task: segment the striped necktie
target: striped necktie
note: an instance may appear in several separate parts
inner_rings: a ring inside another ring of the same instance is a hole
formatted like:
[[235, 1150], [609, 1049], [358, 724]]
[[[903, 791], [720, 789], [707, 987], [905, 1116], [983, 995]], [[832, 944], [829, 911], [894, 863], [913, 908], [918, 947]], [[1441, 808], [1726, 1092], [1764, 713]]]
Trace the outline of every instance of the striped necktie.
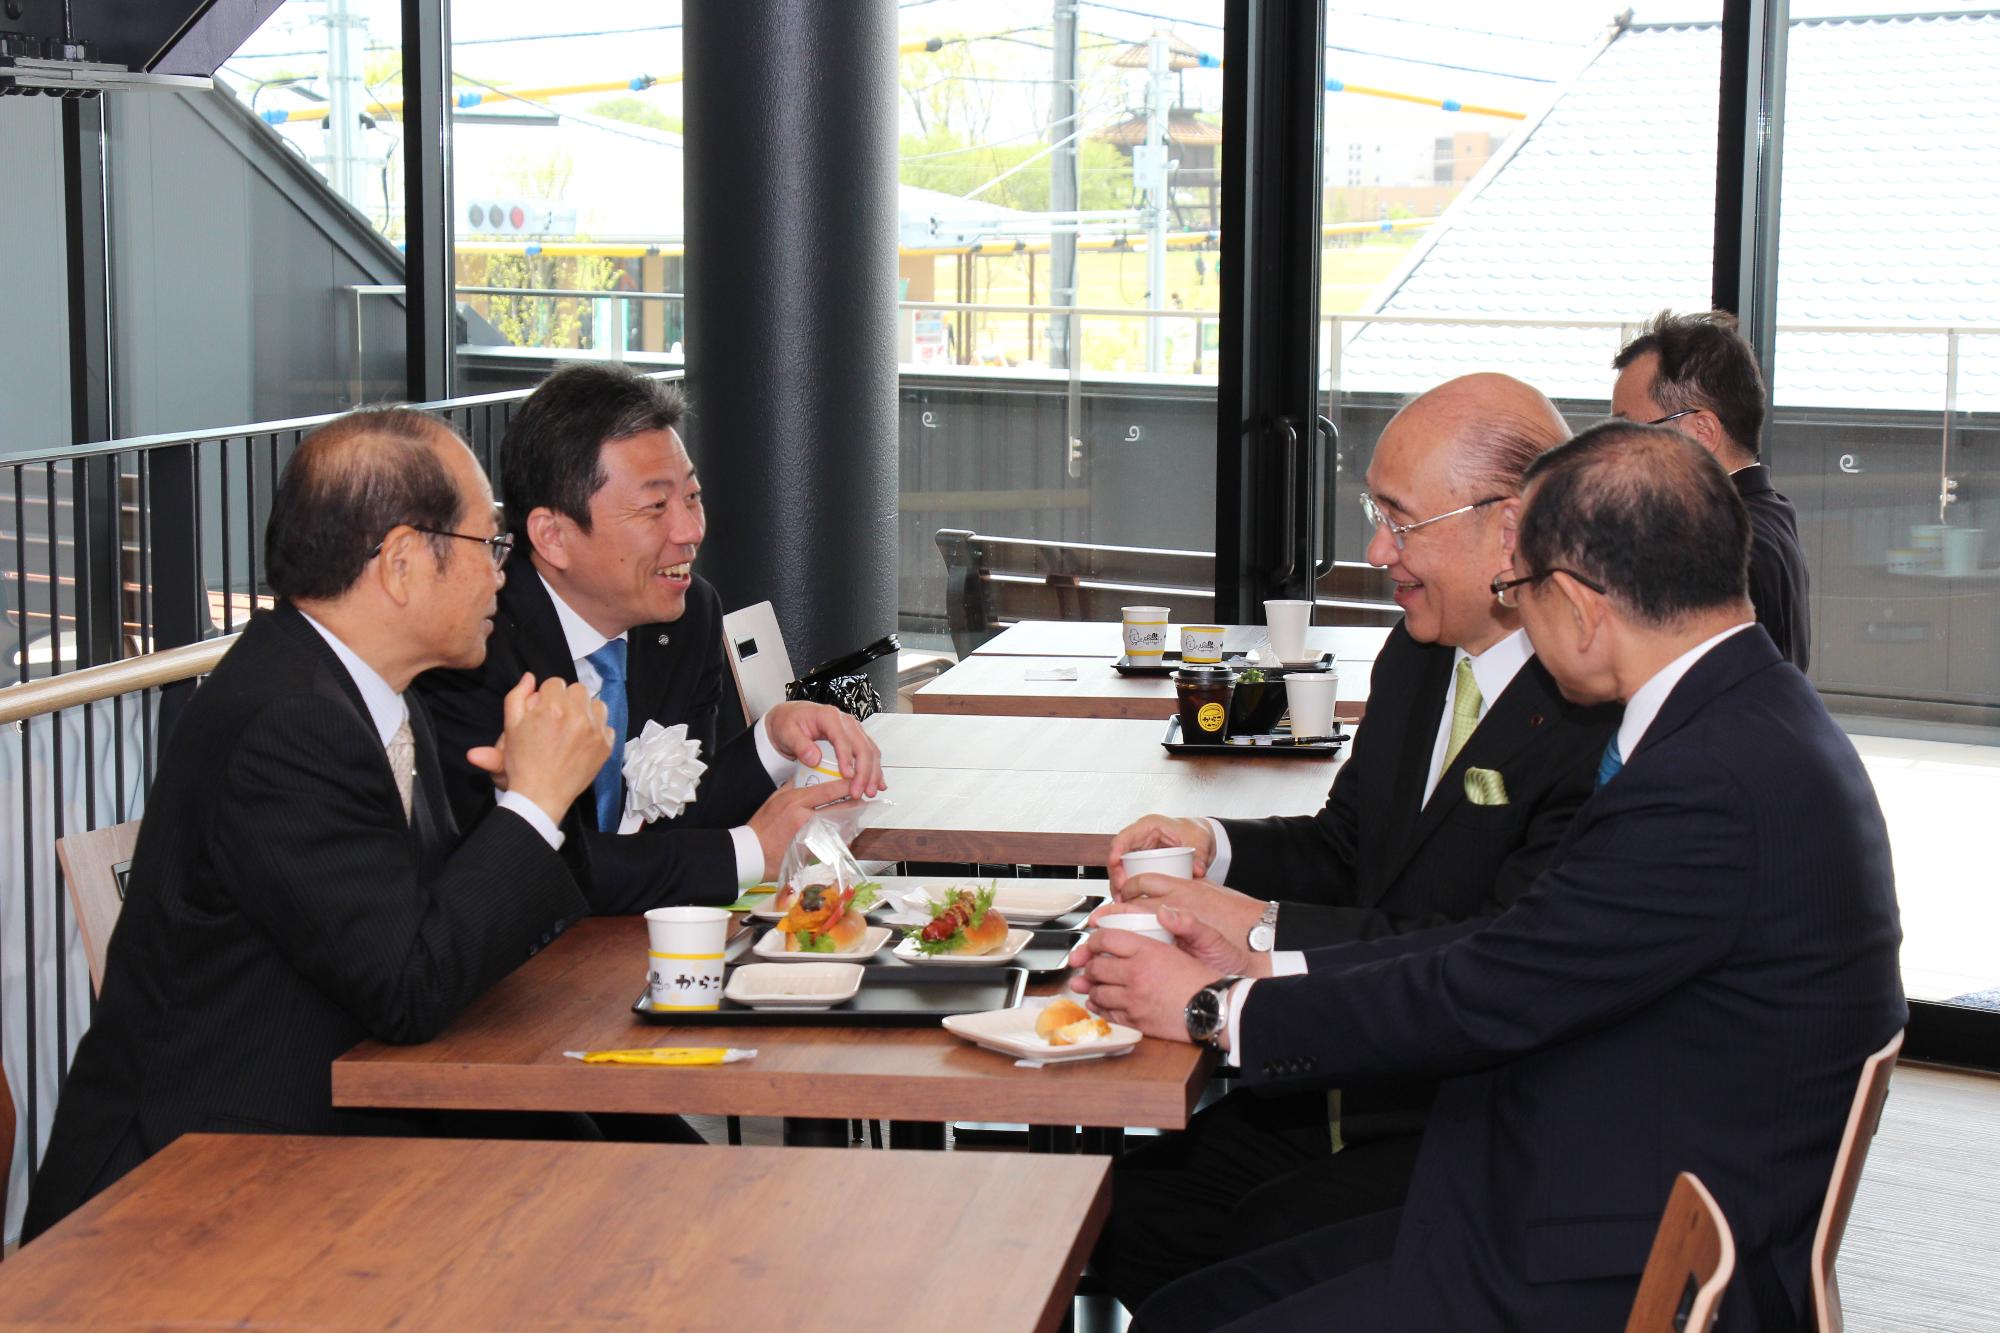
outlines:
[[629, 718], [626, 678], [626, 639], [611, 639], [585, 658], [597, 672], [600, 679], [598, 698], [607, 708], [606, 721], [614, 737], [612, 752], [593, 782], [598, 827], [601, 832], [616, 833], [622, 821], [623, 786], [622, 777], [622, 756]]
[[1604, 751], [1597, 773], [1596, 786], [1600, 789], [1621, 771], [1624, 761], [1619, 749], [1617, 738], [1615, 734]]
[[1444, 758], [1443, 770], [1448, 770], [1459, 752], [1478, 725], [1483, 700], [1473, 673], [1472, 662], [1469, 657], [1460, 660], [1457, 666], [1451, 729]]
[[384, 749], [401, 799], [406, 822], [411, 819], [413, 799], [413, 786], [416, 758], [412, 728], [406, 715]]

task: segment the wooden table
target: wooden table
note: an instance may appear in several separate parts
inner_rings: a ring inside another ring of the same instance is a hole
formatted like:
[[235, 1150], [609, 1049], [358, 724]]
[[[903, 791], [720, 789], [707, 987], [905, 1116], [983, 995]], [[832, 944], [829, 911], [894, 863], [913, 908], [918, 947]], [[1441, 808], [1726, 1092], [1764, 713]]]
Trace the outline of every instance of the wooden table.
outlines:
[[[414, 1047], [364, 1043], [332, 1064], [333, 1102], [344, 1107], [528, 1110], [847, 1118], [932, 1122], [963, 1120], [1104, 1127], [1183, 1127], [1207, 1079], [1208, 1057], [1190, 1045], [1147, 1039], [1128, 1056], [1034, 1069], [1018, 1069], [1010, 1058], [974, 1047], [937, 1028], [654, 1025], [635, 1016], [630, 1007], [644, 987], [646, 931], [639, 916], [584, 919], [491, 990], [435, 1040]], [[563, 1057], [564, 1050], [625, 1048], [658, 1045], [753, 1047], [755, 1059], [726, 1066], [688, 1068], [587, 1065]]]
[[[1123, 676], [1111, 664], [1111, 659], [975, 653], [920, 688], [914, 695], [914, 712], [996, 716], [1166, 720], [1177, 712], [1176, 686], [1168, 676]], [[1369, 685], [1368, 665], [1352, 661], [1340, 666], [1338, 716], [1351, 722], [1361, 717]], [[1076, 680], [1031, 680], [1029, 674], [1051, 670], [1074, 671]]]
[[785, 1149], [198, 1134], [182, 1137], [6, 1263], [0, 1278], [0, 1323], [11, 1327], [99, 1324], [274, 1328], [885, 1328], [1056, 1329], [1109, 1207], [1108, 1162], [1102, 1158]]
[[866, 724], [882, 750], [892, 803], [867, 807], [853, 850], [865, 859], [1103, 866], [1114, 834], [1149, 812], [1243, 818], [1315, 812], [1323, 806], [1338, 760], [1271, 756], [1182, 757], [1162, 749], [1158, 721], [879, 714]]
[[[1083, 621], [1024, 621], [1008, 627], [976, 650], [973, 655], [1084, 657], [1117, 658], [1123, 654], [1122, 626], [1118, 623]], [[1373, 662], [1390, 630], [1383, 627], [1355, 626], [1313, 626], [1307, 630], [1308, 649], [1333, 653], [1336, 662]], [[1225, 652], [1241, 653], [1265, 640], [1268, 630], [1260, 626], [1225, 626]], [[1179, 651], [1181, 624], [1170, 625], [1167, 648]]]

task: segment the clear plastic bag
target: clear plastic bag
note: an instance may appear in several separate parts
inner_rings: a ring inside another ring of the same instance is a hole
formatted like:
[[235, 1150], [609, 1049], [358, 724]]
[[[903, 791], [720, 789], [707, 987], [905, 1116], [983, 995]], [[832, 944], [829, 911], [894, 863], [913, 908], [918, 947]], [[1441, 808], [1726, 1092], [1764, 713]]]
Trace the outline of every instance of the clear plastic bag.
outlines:
[[854, 908], [864, 910], [873, 905], [881, 892], [880, 886], [868, 876], [850, 850], [843, 822], [823, 815], [815, 815], [804, 823], [789, 845], [780, 865], [779, 885], [800, 890], [814, 885], [855, 890]]

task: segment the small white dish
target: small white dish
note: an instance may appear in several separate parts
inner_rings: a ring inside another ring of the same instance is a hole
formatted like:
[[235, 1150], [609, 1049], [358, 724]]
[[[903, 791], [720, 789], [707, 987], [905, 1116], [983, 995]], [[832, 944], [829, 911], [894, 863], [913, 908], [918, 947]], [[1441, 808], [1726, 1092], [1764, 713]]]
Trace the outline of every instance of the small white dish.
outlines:
[[1122, 1054], [1134, 1048], [1143, 1037], [1140, 1031], [1113, 1022], [1110, 1035], [1095, 1041], [1057, 1047], [1035, 1034], [1035, 1025], [1042, 1007], [1038, 1005], [944, 1017], [942, 1027], [964, 1040], [1009, 1056], [1046, 1063], [1070, 1062]]
[[[1062, 888], [1050, 888], [1031, 885], [1013, 885], [1004, 880], [996, 882], [929, 885], [899, 897], [901, 906], [923, 915], [914, 919], [928, 919], [923, 903], [943, 902], [959, 888], [978, 893], [989, 887], [996, 889], [992, 907], [1003, 915], [1011, 925], [1041, 925], [1077, 910], [1091, 900], [1088, 896]], [[899, 912], [899, 918], [910, 919], [910, 912]]]
[[1032, 939], [1032, 932], [1024, 929], [1010, 929], [1005, 942], [1000, 948], [987, 953], [974, 955], [954, 954], [927, 956], [917, 950], [914, 934], [906, 934], [893, 951], [894, 956], [906, 962], [923, 966], [954, 966], [969, 967], [1002, 965], [1015, 958]]
[[857, 964], [820, 962], [803, 965], [748, 964], [735, 968], [723, 993], [727, 999], [754, 1009], [824, 1010], [852, 999], [858, 993], [864, 970]]
[[750, 951], [760, 959], [790, 963], [834, 961], [857, 962], [871, 958], [887, 944], [893, 932], [887, 926], [871, 926], [866, 929], [858, 946], [851, 950], [828, 953], [792, 952], [786, 950], [786, 936], [777, 930], [765, 931]]

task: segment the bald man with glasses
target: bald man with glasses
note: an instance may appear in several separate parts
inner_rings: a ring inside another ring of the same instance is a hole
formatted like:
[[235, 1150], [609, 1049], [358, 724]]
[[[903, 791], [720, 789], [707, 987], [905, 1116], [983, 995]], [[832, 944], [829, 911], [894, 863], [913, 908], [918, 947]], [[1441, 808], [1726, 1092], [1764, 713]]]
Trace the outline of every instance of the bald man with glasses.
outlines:
[[[1384, 429], [1367, 472], [1362, 512], [1372, 528], [1366, 558], [1389, 573], [1405, 620], [1391, 632], [1373, 669], [1367, 714], [1319, 814], [1251, 821], [1149, 816], [1119, 834], [1110, 857], [1113, 891], [1122, 901], [1181, 907], [1270, 958], [1278, 971], [1304, 970], [1302, 950], [1498, 915], [1544, 867], [1570, 818], [1587, 796], [1618, 711], [1568, 706], [1526, 642], [1516, 611], [1495, 601], [1490, 581], [1508, 566], [1505, 542], [1525, 468], [1571, 433], [1545, 395], [1513, 378], [1485, 373], [1453, 380], [1411, 401]], [[1215, 1261], [1331, 1222], [1398, 1205], [1406, 1191], [1433, 1085], [1374, 1085], [1266, 1099], [1237, 1093], [1199, 1114], [1188, 1132], [1165, 1136], [1129, 1154], [1116, 1166], [1114, 1209], [1095, 1261], [1117, 1296], [1133, 1309], [1162, 1284]], [[1124, 852], [1172, 844], [1194, 847], [1200, 880], [1122, 872]]]

